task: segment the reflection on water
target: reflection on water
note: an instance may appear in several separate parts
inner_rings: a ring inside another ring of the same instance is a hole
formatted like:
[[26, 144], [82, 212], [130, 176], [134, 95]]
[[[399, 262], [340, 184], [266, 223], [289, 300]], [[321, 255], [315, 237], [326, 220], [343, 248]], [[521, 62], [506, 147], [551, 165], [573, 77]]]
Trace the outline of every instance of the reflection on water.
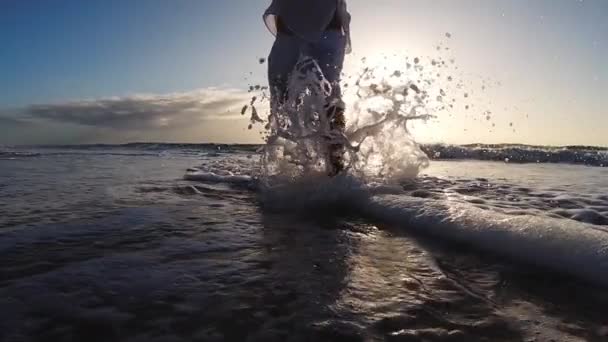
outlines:
[[[407, 234], [411, 226], [377, 226], [347, 211], [344, 216], [330, 216], [330, 210], [288, 214], [263, 210], [255, 193], [237, 186], [188, 182], [167, 176], [167, 171], [153, 160], [144, 159], [125, 170], [123, 158], [113, 162], [106, 155], [100, 160], [76, 160], [71, 172], [50, 172], [65, 167], [65, 159], [58, 164], [40, 159], [39, 164], [11, 164], [17, 171], [1, 174], [2, 190], [16, 200], [2, 205], [11, 215], [0, 222], [0, 341], [420, 341], [601, 341], [606, 339], [605, 291], [569, 278], [564, 278], [450, 245]], [[80, 180], [71, 186], [51, 187], [51, 181], [64, 185], [72, 179]], [[183, 171], [192, 160], [173, 160]], [[87, 167], [94, 161], [105, 166], [98, 170]], [[41, 168], [48, 172], [46, 180], [40, 173]], [[57, 195], [52, 204], [48, 200], [53, 193]], [[24, 189], [11, 184], [28, 184]]]
[[[244, 204], [252, 199], [244, 195], [218, 207], [212, 200], [209, 206], [176, 206], [165, 212], [128, 211], [113, 222], [128, 227], [119, 231], [98, 230], [93, 239], [71, 238], [69, 233], [54, 240], [48, 237], [21, 241], [16, 245], [2, 248], [4, 277], [0, 294], [3, 309], [2, 330], [6, 341], [51, 340], [57, 341], [78, 340], [96, 341], [119, 340], [151, 341], [182, 340], [221, 341], [225, 340], [282, 341], [334, 340], [351, 341], [395, 340], [463, 341], [469, 340], [510, 341], [533, 337], [543, 340], [580, 340], [594, 337], [601, 327], [603, 307], [608, 301], [593, 290], [569, 280], [543, 274], [535, 279], [504, 262], [482, 259], [476, 255], [402, 235], [388, 227], [379, 228], [357, 220], [325, 217], [309, 218], [264, 213]], [[576, 304], [568, 304], [573, 293], [577, 295]]]
[[[493, 340], [511, 340], [521, 338], [521, 333], [504, 318], [497, 314], [495, 302], [485, 296], [489, 294], [484, 291], [471, 289], [455, 280], [441, 266], [435, 256], [411, 238], [394, 236], [384, 231], [376, 231], [373, 235], [364, 239], [356, 253], [348, 260], [351, 266], [350, 281], [336, 304], [341, 312], [353, 314], [374, 332], [376, 337], [398, 340], [468, 340], [475, 337], [484, 336]], [[487, 278], [496, 277], [491, 271], [482, 275]], [[492, 279], [488, 279], [488, 287], [492, 286]]]

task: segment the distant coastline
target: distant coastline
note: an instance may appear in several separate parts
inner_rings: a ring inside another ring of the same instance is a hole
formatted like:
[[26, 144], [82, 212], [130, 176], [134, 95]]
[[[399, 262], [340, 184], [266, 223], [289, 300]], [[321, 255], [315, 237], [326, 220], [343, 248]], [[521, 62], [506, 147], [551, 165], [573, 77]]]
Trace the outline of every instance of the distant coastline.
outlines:
[[[433, 160], [473, 160], [494, 161], [514, 163], [563, 163], [602, 167], [608, 167], [608, 147], [592, 146], [543, 146], [519, 144], [479, 144], [452, 145], [448, 144], [421, 144], [420, 148]], [[18, 150], [31, 149], [55, 149], [88, 151], [124, 149], [153, 152], [186, 150], [190, 152], [203, 152], [226, 153], [244, 152], [253, 153], [259, 150], [264, 145], [258, 144], [183, 143], [134, 142], [122, 144], [94, 144], [72, 145], [52, 145], [0, 146], [0, 157], [9, 156], [24, 155]]]

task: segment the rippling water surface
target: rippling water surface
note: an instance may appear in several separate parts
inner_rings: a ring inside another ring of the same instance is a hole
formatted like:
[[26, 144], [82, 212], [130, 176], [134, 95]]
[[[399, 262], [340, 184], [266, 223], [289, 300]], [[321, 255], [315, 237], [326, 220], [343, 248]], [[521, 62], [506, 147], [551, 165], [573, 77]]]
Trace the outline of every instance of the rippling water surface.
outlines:
[[[166, 150], [121, 147], [90, 149], [23, 149], [0, 162], [0, 341], [488, 341], [608, 341], [606, 273], [608, 266], [608, 169], [558, 164], [511, 164], [475, 161], [434, 162], [420, 177], [387, 190], [378, 187], [362, 202], [317, 201], [324, 208], [297, 210], [286, 203], [279, 210], [268, 203], [248, 180], [225, 175], [253, 175], [259, 157], [246, 150], [221, 153], [185, 148]], [[183, 179], [187, 169], [195, 167], [213, 170], [216, 177], [196, 181]], [[309, 193], [294, 192], [282, 200], [297, 203]]]

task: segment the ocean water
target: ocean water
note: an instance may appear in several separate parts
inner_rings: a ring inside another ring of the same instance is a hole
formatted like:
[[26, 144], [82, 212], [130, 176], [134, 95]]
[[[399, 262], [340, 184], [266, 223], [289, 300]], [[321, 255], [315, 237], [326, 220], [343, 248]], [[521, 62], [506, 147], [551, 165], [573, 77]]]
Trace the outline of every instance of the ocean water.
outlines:
[[[133, 144], [120, 146], [98, 146], [1, 148], [0, 160], [0, 341], [601, 341], [608, 341], [608, 168], [570, 158], [536, 162], [537, 155], [517, 163], [465, 159], [478, 154], [451, 154], [450, 160], [433, 160], [417, 177], [384, 184], [351, 176], [306, 179], [267, 190], [257, 178], [261, 157], [255, 146]], [[500, 147], [487, 147], [484, 155], [506, 153], [493, 150]], [[606, 151], [588, 149], [583, 153], [596, 153], [599, 159]], [[526, 147], [509, 152], [526, 155]]]

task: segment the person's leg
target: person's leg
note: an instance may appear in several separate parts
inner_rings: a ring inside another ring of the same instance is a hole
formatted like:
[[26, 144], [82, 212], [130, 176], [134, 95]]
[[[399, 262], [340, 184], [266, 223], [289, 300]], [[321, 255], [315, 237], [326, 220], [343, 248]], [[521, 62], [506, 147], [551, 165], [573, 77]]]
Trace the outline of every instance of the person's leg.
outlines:
[[299, 38], [279, 33], [274, 43], [268, 58], [268, 77], [271, 99], [271, 115], [274, 115], [284, 103], [287, 98], [287, 95], [289, 78], [299, 58], [301, 51], [302, 43]]
[[[340, 31], [332, 31], [326, 33], [322, 39], [318, 42], [309, 46], [309, 52], [317, 61], [325, 77], [330, 83], [332, 87], [332, 91], [326, 103], [326, 114], [332, 131], [344, 132], [346, 125], [344, 112], [345, 108], [342, 98], [340, 83], [340, 78], [344, 61], [346, 38]], [[343, 156], [344, 154], [344, 148], [342, 144], [338, 143], [329, 143], [328, 149], [330, 166], [328, 171], [330, 175], [334, 175], [343, 170], [344, 166]]]
[[332, 93], [330, 99], [335, 102], [341, 99], [340, 79], [344, 61], [345, 55], [346, 37], [339, 31], [327, 31], [320, 41], [315, 43], [309, 44], [307, 51], [318, 63], [325, 77], [332, 84]]

